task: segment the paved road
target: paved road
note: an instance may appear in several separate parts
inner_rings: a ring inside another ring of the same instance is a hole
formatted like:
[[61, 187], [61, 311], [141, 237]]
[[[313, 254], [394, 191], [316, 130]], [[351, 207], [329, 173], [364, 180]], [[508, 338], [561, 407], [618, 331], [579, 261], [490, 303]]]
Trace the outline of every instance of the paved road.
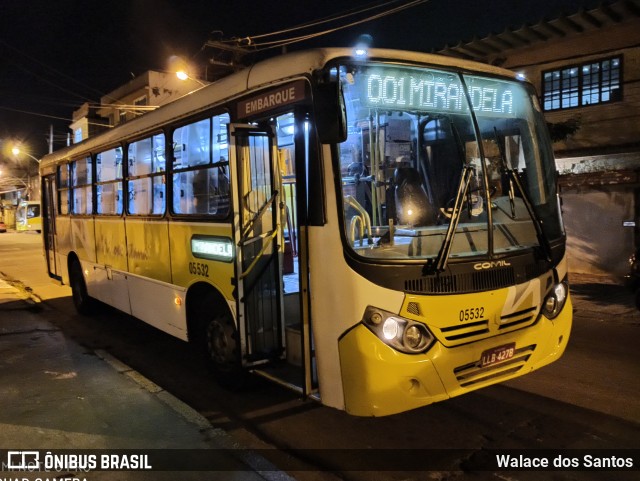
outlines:
[[[572, 275], [575, 319], [571, 341], [564, 357], [556, 363], [520, 379], [410, 412], [384, 418], [356, 418], [311, 402], [303, 402], [294, 395], [274, 385], [260, 382], [248, 392], [230, 393], [213, 384], [186, 345], [128, 317], [108, 309], [93, 318], [75, 316], [69, 297], [66, 289], [54, 285], [50, 303], [63, 314], [58, 321], [62, 329], [90, 348], [107, 350], [195, 408], [215, 426], [223, 428], [245, 443], [258, 448], [273, 447], [295, 449], [313, 465], [334, 466], [341, 464], [325, 448], [336, 448], [333, 454], [347, 451], [369, 457], [374, 449], [399, 449], [405, 453], [412, 449], [468, 448], [479, 454], [489, 449], [573, 449], [608, 450], [640, 449], [640, 393], [638, 351], [640, 336], [640, 314], [633, 307], [631, 296], [620, 287], [596, 277]], [[3, 247], [11, 245], [0, 237], [0, 270], [43, 292], [51, 285], [44, 274], [42, 257], [34, 256], [38, 239], [23, 237], [7, 259]], [[375, 473], [340, 473], [341, 478], [360, 480], [426, 479], [424, 475], [400, 474], [382, 470]], [[604, 478], [597, 472], [569, 472], [553, 473], [554, 480], [638, 479], [636, 473], [620, 473]], [[521, 473], [483, 473], [467, 479], [506, 479], [523, 481], [542, 479], [537, 472]], [[309, 470], [295, 475], [301, 479], [327, 479], [326, 471], [318, 478]], [[451, 479], [460, 474], [431, 473], [427, 479]]]

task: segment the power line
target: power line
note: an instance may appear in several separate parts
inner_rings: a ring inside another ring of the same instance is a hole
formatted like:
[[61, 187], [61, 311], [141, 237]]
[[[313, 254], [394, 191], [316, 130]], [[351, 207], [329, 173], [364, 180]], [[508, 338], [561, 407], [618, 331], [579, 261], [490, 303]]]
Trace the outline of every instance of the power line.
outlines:
[[[32, 56], [13, 46], [4, 40], [0, 38], [0, 43], [10, 49], [37, 64], [68, 80], [74, 82], [78, 85], [102, 96], [107, 95], [102, 92], [77, 80], [77, 79], [66, 74], [43, 62], [35, 57]], [[79, 94], [73, 93], [72, 94], [85, 100], [87, 98]], [[49, 81], [53, 85], [66, 91], [65, 89]], [[20, 68], [29, 72], [29, 70], [24, 67]]]
[[56, 98], [22, 92], [14, 92], [13, 90], [0, 88], [0, 98], [10, 98], [15, 101], [20, 101], [32, 103], [51, 105], [57, 107], [71, 108], [76, 109], [79, 105], [78, 101], [64, 100], [60, 98]]
[[328, 23], [350, 17], [368, 11], [377, 9], [403, 0], [393, 0], [385, 2], [359, 9], [354, 9], [348, 10], [343, 13], [333, 15], [317, 20], [309, 22], [292, 27], [269, 33], [251, 36], [251, 40], [272, 36], [312, 27], [323, 24]]
[[343, 25], [317, 32], [279, 40], [261, 42], [257, 43], [253, 42], [252, 38], [261, 38], [278, 34], [282, 32], [291, 31], [323, 24], [328, 22], [337, 20], [351, 16], [395, 3], [398, 0], [393, 0], [377, 7], [367, 7], [358, 11], [346, 14], [340, 14], [334, 17], [327, 19], [314, 22], [284, 30], [247, 38], [250, 46], [254, 47], [258, 51], [281, 47], [302, 41], [311, 39], [378, 19], [395, 14], [401, 11], [418, 6], [430, 0], [412, 0], [406, 3], [387, 10]]
[[46, 77], [40, 75], [26, 67], [14, 61], [14, 65], [18, 68], [30, 74], [39, 80], [56, 88], [66, 93], [79, 98], [85, 101], [90, 100], [86, 97], [58, 84]]
[[[32, 62], [39, 65], [52, 72], [83, 87], [101, 94], [100, 92], [83, 84], [76, 79], [63, 73], [34, 57], [13, 46], [2, 39], [0, 39], [0, 43]], [[50, 80], [44, 78], [39, 75], [20, 63], [14, 57], [13, 63], [19, 68], [33, 75], [37, 78], [53, 86], [82, 99], [87, 100], [85, 96], [69, 90], [57, 84]]]
[[20, 113], [37, 116], [55, 119], [58, 120], [63, 120], [67, 122], [71, 122], [72, 121], [68, 118], [61, 117], [50, 115], [27, 111], [8, 107], [2, 106], [0, 106], [0, 109]]

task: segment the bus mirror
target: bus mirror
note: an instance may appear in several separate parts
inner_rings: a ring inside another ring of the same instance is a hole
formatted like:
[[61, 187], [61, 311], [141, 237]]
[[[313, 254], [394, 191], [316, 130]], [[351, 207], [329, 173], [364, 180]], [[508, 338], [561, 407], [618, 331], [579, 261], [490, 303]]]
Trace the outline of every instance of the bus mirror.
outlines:
[[342, 88], [340, 81], [331, 81], [317, 84], [314, 96], [314, 108], [316, 125], [319, 141], [322, 143], [336, 143], [343, 142], [347, 139], [346, 110]]

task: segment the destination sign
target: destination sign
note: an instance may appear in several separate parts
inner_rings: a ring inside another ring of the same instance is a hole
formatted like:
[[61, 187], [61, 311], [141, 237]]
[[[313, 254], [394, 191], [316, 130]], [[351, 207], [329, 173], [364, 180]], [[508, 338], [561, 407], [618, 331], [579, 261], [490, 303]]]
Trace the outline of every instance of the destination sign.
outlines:
[[231, 239], [221, 237], [207, 236], [194, 236], [191, 240], [191, 248], [192, 254], [196, 257], [215, 260], [230, 261], [233, 259], [233, 245]]
[[305, 80], [299, 80], [273, 89], [262, 92], [248, 99], [238, 102], [238, 118], [244, 118], [299, 101], [305, 98]]
[[[427, 110], [445, 112], [468, 112], [468, 104], [463, 85], [457, 75], [426, 69], [371, 68], [363, 70], [360, 77], [361, 93], [365, 106], [373, 108], [397, 108], [409, 110]], [[516, 96], [522, 95], [516, 84], [498, 80], [469, 75], [465, 75], [465, 82], [469, 91], [469, 96], [474, 112], [492, 115], [513, 116], [516, 112]]]

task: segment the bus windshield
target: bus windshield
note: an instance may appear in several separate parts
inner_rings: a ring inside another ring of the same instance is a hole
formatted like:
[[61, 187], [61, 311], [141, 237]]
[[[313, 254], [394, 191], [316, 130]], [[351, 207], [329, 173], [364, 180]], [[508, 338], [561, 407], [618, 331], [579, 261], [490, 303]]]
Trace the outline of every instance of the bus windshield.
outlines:
[[383, 259], [433, 259], [438, 255], [450, 229], [448, 258], [503, 254], [538, 247], [563, 237], [556, 192], [554, 160], [543, 117], [533, 91], [525, 82], [435, 69], [376, 64], [343, 66], [336, 69], [343, 86], [348, 126], [348, 139], [338, 146], [346, 239], [350, 248], [360, 256]]

